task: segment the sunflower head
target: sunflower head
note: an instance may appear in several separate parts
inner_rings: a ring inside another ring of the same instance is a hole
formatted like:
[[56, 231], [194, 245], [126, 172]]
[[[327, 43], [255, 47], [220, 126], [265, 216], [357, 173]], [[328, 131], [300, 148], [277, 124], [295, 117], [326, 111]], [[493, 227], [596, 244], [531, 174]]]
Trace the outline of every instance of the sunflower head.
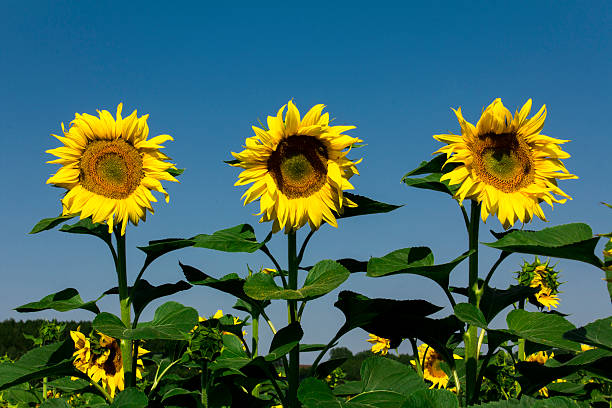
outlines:
[[369, 338], [367, 341], [372, 344], [371, 351], [374, 353], [379, 353], [382, 355], [387, 355], [388, 351], [390, 348], [390, 340], [385, 338], [380, 337], [373, 334], [368, 334]]
[[294, 102], [290, 101], [278, 111], [277, 116], [268, 116], [266, 129], [253, 126], [254, 136], [247, 138], [242, 152], [232, 154], [236, 160], [230, 165], [243, 168], [235, 185], [253, 184], [243, 195], [245, 205], [257, 199], [260, 201], [260, 222], [273, 221], [273, 231], [277, 232], [284, 228], [286, 232], [295, 231], [308, 223], [313, 230], [318, 229], [323, 221], [337, 228], [335, 214], [343, 214], [343, 207], [353, 207], [357, 205], [343, 195], [343, 190], [354, 189], [348, 180], [357, 172], [356, 165], [362, 160], [352, 161], [346, 157], [350, 149], [362, 140], [343, 134], [355, 126], [329, 126], [329, 113], [322, 114], [325, 105], [315, 105], [302, 118]]
[[148, 114], [138, 118], [136, 112], [125, 118], [121, 117], [122, 104], [118, 104], [116, 119], [106, 110], [98, 111], [99, 117], [86, 114], [76, 114], [67, 132], [62, 122], [62, 136], [54, 135], [64, 146], [46, 151], [59, 158], [48, 162], [63, 165], [46, 183], [69, 190], [62, 200], [63, 214], [80, 214], [81, 219], [91, 217], [94, 223], [107, 222], [111, 234], [114, 225], [121, 225], [121, 233], [124, 234], [128, 220], [135, 225], [141, 220], [145, 220], [147, 210], [153, 213], [151, 202], [157, 201], [150, 191], [157, 191], [164, 194], [168, 203], [169, 197], [161, 184], [161, 180], [178, 181], [167, 171], [175, 166], [168, 162], [169, 157], [161, 153], [162, 143], [173, 139], [168, 135], [160, 135], [147, 140], [149, 132], [147, 122]]
[[[418, 347], [418, 356], [423, 372], [423, 378], [432, 382], [431, 388], [437, 387], [438, 388], [446, 388], [448, 384], [449, 378], [447, 374], [440, 365], [444, 361], [443, 357], [427, 344], [423, 344]], [[416, 364], [413, 359], [410, 363]], [[456, 358], [461, 358], [458, 356], [453, 356]]]
[[533, 263], [529, 263], [525, 261], [521, 269], [517, 274], [518, 283], [523, 286], [529, 286], [535, 288], [539, 287], [541, 289], [534, 296], [535, 299], [530, 298], [530, 302], [541, 308], [546, 307], [551, 311], [551, 307], [555, 307], [559, 304], [558, 289], [561, 284], [558, 279], [559, 275], [559, 271], [557, 271], [549, 264], [549, 260], [542, 264], [537, 256], [535, 259]]
[[[560, 159], [571, 157], [558, 146], [568, 141], [556, 139], [540, 134], [546, 115], [545, 105], [533, 118], [527, 119], [531, 106], [531, 99], [513, 116], [498, 98], [486, 108], [475, 126], [464, 119], [460, 108], [455, 111], [461, 127], [461, 135], [448, 134], [434, 135], [435, 139], [448, 144], [435, 152], [447, 154], [447, 163], [459, 163], [457, 167], [442, 176], [441, 180], [447, 180], [451, 185], [460, 184], [454, 197], [461, 202], [465, 199], [471, 199], [481, 203], [481, 217], [485, 222], [490, 214], [496, 215], [506, 230], [518, 220], [524, 223], [531, 221], [534, 214], [544, 221], [545, 217], [539, 204], [543, 201], [553, 206], [553, 202], [562, 203], [571, 198], [557, 187], [557, 180], [578, 178], [567, 171]], [[553, 195], [565, 197], [560, 199]]]

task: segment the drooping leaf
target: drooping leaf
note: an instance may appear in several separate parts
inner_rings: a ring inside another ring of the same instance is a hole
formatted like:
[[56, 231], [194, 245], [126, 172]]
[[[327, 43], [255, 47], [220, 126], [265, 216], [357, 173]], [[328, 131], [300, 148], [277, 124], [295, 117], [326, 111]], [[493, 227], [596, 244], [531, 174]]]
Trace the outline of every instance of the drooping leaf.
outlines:
[[362, 392], [378, 390], [387, 390], [396, 392], [402, 395], [407, 396], [417, 391], [427, 389], [427, 386], [415, 370], [406, 365], [390, 359], [379, 356], [371, 356], [363, 362], [360, 370], [362, 385]]
[[590, 345], [612, 351], [612, 316], [607, 318], [597, 320], [582, 327], [569, 331], [564, 334], [565, 338], [573, 341]]
[[263, 272], [257, 273], [247, 278], [244, 288], [245, 293], [251, 298], [260, 300], [283, 299], [311, 300], [324, 295], [335, 289], [350, 276], [350, 272], [341, 265], [331, 260], [324, 260], [319, 262], [309, 271], [302, 288], [296, 290], [290, 289], [284, 289], [276, 284], [272, 276]]
[[194, 241], [192, 239], [172, 238], [150, 241], [148, 246], [140, 247], [137, 248], [145, 252], [146, 256], [143, 268], [144, 269], [150, 265], [154, 260], [167, 253], [176, 250], [192, 246], [194, 245]]
[[144, 393], [138, 389], [133, 387], [125, 389], [118, 394], [117, 394], [110, 407], [113, 408], [144, 408], [148, 406], [148, 399]]
[[304, 408], [341, 408], [344, 406], [341, 401], [336, 398], [329, 387], [323, 381], [310, 377], [303, 380], [300, 384], [297, 395], [299, 400], [303, 405]]
[[544, 229], [540, 231], [523, 231], [515, 230], [492, 243], [484, 243], [491, 247], [509, 252], [515, 252], [546, 256], [576, 260], [588, 263], [597, 267], [601, 267], [604, 263], [593, 253], [600, 237], [594, 237], [591, 229], [587, 224], [579, 223], [572, 223]]
[[75, 288], [68, 288], [59, 292], [46, 296], [39, 301], [25, 304], [14, 309], [17, 311], [22, 313], [29, 312], [36, 312], [50, 309], [62, 312], [77, 309], [82, 309], [90, 311], [96, 314], [100, 312], [95, 301], [84, 302]]
[[[445, 154], [440, 154], [428, 162], [423, 161], [417, 168], [409, 172], [403, 176], [401, 181], [408, 186], [442, 192], [453, 196], [461, 184], [458, 184], [450, 186], [447, 181], [440, 181], [442, 175], [452, 170], [461, 164], [457, 163], [450, 163], [445, 166], [444, 163], [446, 162], [447, 158]], [[428, 175], [424, 177], [413, 177], [418, 175]]]
[[[314, 352], [323, 350], [327, 346], [324, 344], [300, 344], [300, 353], [305, 352]], [[330, 346], [333, 347], [335, 346]]]
[[537, 343], [568, 350], [577, 351], [581, 350], [579, 343], [567, 339], [563, 336], [567, 332], [575, 329], [574, 325], [561, 316], [553, 314], [548, 314], [537, 312], [529, 312], [518, 309], [510, 312], [507, 316], [506, 320], [511, 333], [528, 340]]
[[444, 289], [448, 288], [450, 272], [463, 260], [469, 256], [471, 252], [466, 252], [447, 264], [434, 265], [434, 256], [430, 249], [426, 247], [415, 247], [413, 248], [407, 248], [394, 251], [380, 258], [371, 258], [368, 263], [367, 268], [367, 276], [378, 277], [396, 274], [414, 274], [426, 277], [433, 280]]
[[362, 196], [344, 192], [344, 197], [349, 199], [358, 205], [355, 207], [344, 207], [342, 214], [337, 216], [336, 218], [345, 218], [363, 215], [386, 213], [401, 207], [401, 205], [394, 205], [381, 202]]
[[214, 278], [191, 266], [178, 262], [183, 271], [185, 277], [190, 284], [195, 285], [207, 286], [231, 295], [254, 307], [256, 311], [262, 310], [271, 303], [268, 301], [264, 301], [256, 300], [248, 296], [244, 290], [245, 279], [241, 278], [236, 274], [232, 273], [224, 276], [219, 279]]
[[170, 284], [170, 283], [157, 286], [152, 285], [147, 281], [141, 278], [132, 289], [131, 287], [131, 298], [134, 309], [135, 315], [139, 316], [145, 308], [151, 301], [183, 291], [190, 289], [191, 285], [182, 280], [178, 282]]
[[273, 361], [278, 359], [290, 352], [290, 351], [296, 347], [303, 336], [303, 331], [299, 322], [295, 322], [277, 331], [272, 340], [268, 354], [265, 357], [266, 361]]
[[467, 303], [460, 303], [454, 306], [454, 310], [455, 316], [464, 322], [470, 325], [474, 325], [481, 328], [486, 329], [487, 327], [487, 322], [482, 312], [475, 306], [471, 304]]
[[257, 242], [253, 227], [248, 224], [241, 224], [234, 227], [217, 231], [210, 235], [206, 234], [200, 234], [192, 238], [195, 247], [212, 249], [227, 252], [243, 252], [252, 253], [263, 247], [271, 238], [271, 233], [261, 242]]
[[30, 234], [35, 234], [44, 231], [52, 229], [58, 225], [71, 219], [78, 215], [76, 214], [70, 215], [61, 215], [57, 217], [50, 218], [46, 218], [41, 220], [34, 226], [30, 232]]
[[459, 407], [459, 403], [456, 395], [449, 391], [441, 389], [429, 389], [427, 390], [420, 390], [409, 396], [401, 407], [402, 408], [440, 408], [438, 407], [450, 408]]
[[89, 235], [95, 236], [103, 240], [107, 245], [112, 246], [112, 234], [109, 233], [107, 225], [100, 223], [94, 223], [90, 217], [88, 218], [82, 219], [76, 223], [71, 225], [63, 225], [60, 229], [60, 231], [69, 233]]

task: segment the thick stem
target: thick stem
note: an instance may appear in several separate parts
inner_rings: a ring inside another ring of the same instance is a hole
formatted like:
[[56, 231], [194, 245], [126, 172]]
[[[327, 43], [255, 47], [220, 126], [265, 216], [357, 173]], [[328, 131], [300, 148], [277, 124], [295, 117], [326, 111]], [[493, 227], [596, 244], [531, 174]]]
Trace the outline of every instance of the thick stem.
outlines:
[[414, 338], [409, 338], [409, 342], [410, 342], [415, 360], [416, 370], [420, 377], [423, 378], [424, 374], [423, 373], [421, 362], [419, 358], [418, 352], [418, 348], [416, 344], [416, 339]]
[[253, 358], [257, 357], [258, 352], [259, 334], [258, 336], [259, 322], [259, 314], [255, 315], [257, 316], [253, 316], [252, 321], [252, 356]]
[[[131, 327], [131, 317], [129, 289], [127, 283], [126, 254], [126, 240], [125, 235], [122, 235], [120, 227], [114, 229], [117, 243], [117, 271], [121, 316], [121, 320], [127, 329]], [[133, 369], [133, 346], [130, 340], [121, 339], [120, 344], [124, 374], [125, 387], [127, 388], [135, 385]]]
[[204, 408], [208, 408], [208, 393], [209, 389], [208, 366], [208, 361], [204, 360], [202, 363], [201, 370], [202, 368], [201, 379], [201, 402]]
[[[289, 364], [288, 383], [289, 381], [288, 400], [289, 408], [298, 408], [297, 391], [299, 384], [299, 344], [289, 352]], [[296, 241], [296, 232], [292, 231], [288, 233], [288, 259], [289, 289], [297, 290], [298, 278], [298, 269]], [[288, 300], [288, 304], [289, 324], [294, 323], [298, 321], [297, 312], [297, 300]]]
[[[518, 341], [518, 360], [521, 361], [525, 361], [526, 357], [525, 352], [525, 339], [523, 338], [519, 338]], [[524, 310], [525, 305], [525, 301], [526, 300], [522, 299], [519, 302], [519, 308], [520, 310]]]
[[43, 380], [43, 387], [42, 391], [43, 395], [43, 400], [46, 400], [47, 398], [47, 387], [48, 377], [44, 377]]
[[[480, 297], [482, 290], [479, 286], [478, 279], [478, 240], [480, 216], [480, 206], [476, 201], [472, 200], [469, 228], [469, 249], [473, 251], [469, 258], [469, 280], [468, 293], [469, 303], [479, 308]], [[477, 381], [478, 339], [477, 327], [471, 324], [464, 335], [464, 339], [466, 360], [466, 405], [475, 403], [478, 397], [478, 391], [476, 388]]]

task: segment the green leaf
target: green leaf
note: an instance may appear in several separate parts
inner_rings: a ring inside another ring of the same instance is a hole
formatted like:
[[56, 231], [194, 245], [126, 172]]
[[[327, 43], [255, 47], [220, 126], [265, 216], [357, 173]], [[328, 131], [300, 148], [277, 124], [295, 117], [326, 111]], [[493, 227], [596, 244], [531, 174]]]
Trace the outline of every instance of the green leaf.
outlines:
[[338, 215], [336, 218], [346, 218], [356, 216], [374, 214], [389, 212], [401, 207], [401, 205], [394, 205], [381, 202], [362, 196], [344, 192], [344, 197], [349, 199], [358, 205], [355, 207], [343, 207], [343, 213]]
[[344, 406], [341, 401], [334, 396], [331, 390], [323, 381], [311, 377], [303, 380], [300, 384], [297, 395], [299, 400], [303, 405], [304, 408], [340, 408]]
[[80, 234], [91, 235], [95, 236], [103, 240], [107, 245], [112, 246], [112, 235], [108, 231], [108, 226], [104, 224], [100, 223], [93, 223], [91, 218], [89, 217], [84, 219], [83, 219], [74, 224], [70, 225], [63, 225], [60, 229], [60, 231], [70, 233]]
[[95, 301], [84, 302], [75, 288], [68, 288], [59, 292], [46, 296], [39, 301], [25, 304], [14, 309], [17, 311], [22, 313], [29, 312], [36, 312], [50, 309], [62, 312], [77, 309], [82, 309], [90, 311], [96, 314], [100, 312]]
[[402, 408], [437, 408], [441, 407], [448, 408], [459, 407], [459, 403], [455, 394], [446, 390], [436, 389], [423, 390], [416, 392], [408, 397], [406, 401], [402, 406]]
[[182, 169], [170, 168], [165, 171], [167, 172], [171, 175], [175, 177], [177, 177], [183, 174], [185, 170], [184, 168]]
[[485, 243], [485, 245], [508, 252], [515, 252], [569, 259], [576, 260], [588, 263], [597, 267], [603, 266], [602, 262], [594, 253], [595, 248], [599, 240], [599, 237], [594, 237], [591, 229], [587, 224], [579, 223], [573, 223], [544, 229], [540, 231], [523, 231], [515, 230], [506, 234], [496, 242], [490, 243]]
[[140, 279], [132, 289], [131, 287], [131, 299], [134, 309], [135, 315], [139, 316], [147, 305], [152, 301], [156, 299], [174, 294], [191, 288], [191, 285], [182, 280], [172, 284], [163, 284], [159, 286], [154, 286], [144, 279]]
[[[450, 163], [444, 167], [444, 164], [447, 159], [445, 154], [440, 154], [428, 162], [423, 162], [415, 169], [404, 175], [401, 181], [408, 186], [442, 192], [453, 196], [458, 189], [460, 184], [450, 186], [447, 181], [440, 181], [440, 178], [446, 173], [451, 171], [461, 164], [457, 163]], [[425, 177], [415, 178], [412, 176], [422, 175], [427, 174]]]
[[422, 161], [418, 167], [404, 175], [403, 178], [409, 177], [417, 175], [427, 174], [434, 173], [441, 173], [443, 167], [449, 167], [451, 168], [456, 167], [460, 164], [454, 163], [450, 163], [446, 166], [444, 166], [447, 159], [446, 154], [441, 154], [436, 156], [429, 161]]
[[[305, 352], [312, 352], [321, 351], [326, 348], [326, 344], [300, 344], [300, 353]], [[333, 347], [335, 346], [330, 346]]]
[[358, 394], [362, 391], [363, 387], [361, 381], [347, 381], [347, 382], [340, 384], [335, 387], [333, 391], [334, 395], [341, 396], [353, 396]]
[[163, 304], [156, 310], [153, 320], [150, 322], [139, 323], [135, 329], [126, 328], [119, 318], [109, 313], [103, 312], [97, 315], [93, 322], [93, 327], [97, 330], [109, 336], [120, 339], [137, 340], [155, 339], [178, 340], [185, 340], [188, 336], [189, 331], [198, 323], [198, 314], [196, 310], [190, 307], [185, 307], [179, 303], [170, 301]]
[[240, 278], [237, 274], [233, 273], [224, 276], [219, 279], [216, 279], [191, 266], [178, 262], [183, 271], [183, 273], [188, 282], [193, 285], [198, 285], [207, 286], [231, 295], [241, 300], [254, 307], [258, 313], [271, 303], [268, 301], [261, 301], [253, 299], [246, 294], [244, 290], [245, 279]]
[[295, 322], [277, 331], [272, 340], [268, 355], [265, 356], [266, 361], [275, 361], [288, 353], [297, 346], [304, 334], [299, 322]]
[[406, 248], [394, 251], [380, 258], [371, 258], [368, 263], [367, 270], [367, 276], [378, 277], [396, 274], [414, 274], [426, 277], [433, 280], [444, 289], [448, 287], [450, 273], [461, 261], [469, 256], [471, 252], [466, 252], [447, 264], [434, 265], [434, 256], [430, 249], [426, 247], [415, 247], [413, 248]]
[[194, 241], [192, 239], [172, 238], [167, 239], [150, 241], [148, 246], [137, 248], [146, 253], [146, 258], [142, 269], [144, 269], [150, 265], [154, 260], [167, 253], [176, 250], [192, 246], [194, 245]]
[[227, 252], [244, 252], [251, 253], [256, 251], [265, 245], [271, 238], [271, 232], [263, 242], [257, 242], [253, 227], [248, 224], [241, 224], [234, 227], [217, 231], [211, 235], [203, 234], [198, 235], [192, 238], [195, 247], [212, 249]]
[[50, 376], [75, 375], [76, 371], [72, 364], [74, 344], [71, 338], [64, 341], [36, 348], [26, 353], [17, 361], [13, 363], [4, 363], [0, 364], [0, 391], [18, 384], [39, 379]]
[[46, 218], [41, 220], [34, 226], [30, 232], [30, 234], [35, 234], [44, 231], [52, 229], [56, 226], [73, 218], [78, 214], [73, 214], [71, 215], [61, 215], [57, 217], [51, 218]]
[[113, 402], [110, 407], [113, 408], [144, 408], [148, 406], [148, 400], [146, 396], [143, 392], [136, 388], [131, 387], [125, 389], [116, 396]]
[[515, 286], [511, 286], [507, 289], [503, 290], [492, 288], [487, 285], [484, 289], [480, 304], [480, 308], [487, 322], [491, 322], [495, 316], [496, 316], [507, 307], [538, 292], [540, 288], [535, 288], [517, 285]]
[[460, 303], [454, 306], [454, 310], [455, 316], [464, 322], [470, 325], [474, 325], [481, 328], [486, 329], [487, 327], [487, 322], [482, 312], [475, 306], [471, 304], [467, 303]]
[[185, 395], [190, 395], [194, 397], [195, 398], [199, 399], [199, 398], [201, 394], [195, 391], [191, 391], [186, 389], [180, 388], [172, 388], [164, 394], [162, 398], [162, 402], [168, 399], [176, 396]]
[[271, 275], [262, 272], [254, 274], [247, 279], [244, 285], [244, 291], [250, 298], [261, 300], [281, 299], [300, 300], [311, 300], [324, 295], [335, 289], [350, 276], [350, 272], [341, 265], [334, 261], [330, 260], [324, 260], [319, 262], [309, 271], [302, 288], [296, 290], [288, 289], [284, 289], [278, 286]]
[[579, 343], [566, 339], [563, 335], [567, 332], [576, 329], [574, 325], [561, 316], [554, 314], [547, 314], [539, 312], [529, 312], [518, 309], [510, 312], [506, 318], [509, 330], [512, 333], [535, 343], [556, 347], [568, 350], [579, 351], [581, 350]]
[[402, 395], [407, 396], [417, 391], [427, 389], [427, 386], [416, 372], [409, 366], [393, 360], [379, 356], [373, 356], [368, 358], [363, 362], [360, 370], [362, 385], [362, 391], [387, 390], [396, 392]]
[[44, 401], [41, 405], [40, 403], [40, 408], [68, 408], [72, 407], [63, 399], [59, 398], [51, 398], [53, 399], [48, 399]]
[[565, 397], [557, 396], [545, 399], [537, 399], [524, 395], [520, 400], [512, 399], [504, 401], [500, 401], [490, 402], [479, 405], [475, 405], [471, 407], [501, 408], [576, 408], [584, 406], [579, 404], [577, 402]]
[[63, 392], [74, 393], [75, 391], [79, 391], [89, 387], [90, 383], [87, 381], [80, 378], [72, 379], [65, 377], [59, 378], [48, 382], [48, 386], [58, 389]]
[[612, 351], [612, 316], [606, 318], [597, 320], [582, 327], [577, 329], [571, 330], [564, 334], [565, 338], [573, 341], [590, 345]]
[[[346, 356], [341, 358], [330, 359], [317, 365], [314, 376], [320, 379], [324, 379], [333, 372], [332, 371], [344, 364], [348, 359]], [[337, 394], [334, 392], [335, 395], [339, 395]], [[358, 393], [362, 390], [360, 389]]]
[[396, 408], [401, 406], [406, 401], [406, 397], [401, 394], [392, 391], [382, 390], [377, 390], [375, 391], [368, 391], [360, 394], [350, 399], [344, 406], [347, 408]]

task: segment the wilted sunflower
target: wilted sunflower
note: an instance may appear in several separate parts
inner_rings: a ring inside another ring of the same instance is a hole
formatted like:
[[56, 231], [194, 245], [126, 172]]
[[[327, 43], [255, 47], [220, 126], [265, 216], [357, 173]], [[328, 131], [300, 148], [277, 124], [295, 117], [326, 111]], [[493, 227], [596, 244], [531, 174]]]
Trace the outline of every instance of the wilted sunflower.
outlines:
[[[423, 378], [432, 382], [431, 388], [437, 387], [438, 388], [447, 388], [449, 378], [445, 371], [440, 367], [440, 363], [444, 361], [443, 357], [432, 348], [426, 344], [422, 344], [417, 348], [419, 361], [422, 367], [423, 374]], [[457, 355], [452, 355], [456, 359], [461, 359], [461, 357]], [[416, 366], [416, 362], [412, 359], [411, 363]]]
[[[329, 126], [329, 113], [322, 114], [325, 105], [319, 104], [310, 109], [303, 118], [291, 100], [278, 111], [277, 116], [269, 116], [267, 120], [268, 130], [252, 126], [255, 135], [246, 139], [245, 150], [239, 153], [231, 152], [237, 161], [231, 165], [244, 168], [235, 185], [253, 184], [243, 195], [245, 205], [260, 197], [260, 222], [273, 221], [273, 231], [277, 232], [284, 228], [286, 232], [294, 231], [308, 223], [313, 230], [318, 229], [323, 221], [337, 228], [337, 223], [333, 212], [343, 214], [343, 207], [355, 207], [355, 203], [343, 196], [343, 190], [354, 189], [348, 179], [358, 172], [355, 166], [362, 160], [352, 161], [345, 157], [353, 145], [362, 140], [343, 134], [355, 126]], [[283, 119], [285, 107], [287, 111]]]
[[559, 272], [554, 270], [554, 266], [549, 266], [549, 260], [542, 264], [536, 256], [534, 263], [525, 262], [518, 274], [517, 279], [522, 286], [528, 286], [541, 289], [533, 295], [538, 303], [534, 303], [532, 298], [530, 302], [539, 307], [547, 307], [550, 311], [552, 307], [557, 307], [560, 302], [558, 295], [560, 283], [558, 279]]
[[366, 341], [372, 344], [371, 351], [374, 353], [379, 353], [385, 356], [390, 348], [390, 340], [371, 334], [367, 334], [370, 338]]
[[[527, 362], [534, 362], [543, 365], [550, 359], [554, 357], [553, 351], [549, 356], [545, 351], [540, 351], [536, 353], [529, 355], [526, 359]], [[543, 387], [537, 391], [541, 396], [549, 397], [548, 387]], [[565, 382], [562, 380], [556, 380], [552, 382]]]
[[116, 119], [106, 110], [98, 111], [99, 117], [76, 113], [67, 133], [62, 122], [63, 136], [53, 135], [65, 146], [45, 151], [60, 158], [46, 163], [58, 163], [63, 166], [46, 182], [68, 190], [62, 201], [64, 214], [80, 214], [81, 220], [91, 216], [94, 223], [106, 221], [111, 234], [114, 225], [122, 225], [120, 233], [124, 234], [128, 220], [137, 225], [140, 219], [146, 220], [146, 209], [153, 213], [151, 203], [158, 200], [152, 195], [151, 189], [165, 194], [166, 202], [170, 199], [161, 184], [160, 180], [177, 181], [167, 170], [174, 167], [167, 156], [159, 151], [163, 142], [174, 139], [168, 135], [160, 135], [148, 140], [149, 130], [147, 123], [148, 114], [137, 118], [136, 110], [126, 118], [121, 117], [122, 104], [118, 104]]
[[[76, 350], [74, 354], [76, 357], [73, 365], [80, 371], [87, 374], [94, 382], [102, 381], [102, 385], [107, 391], [112, 399], [114, 397], [116, 390], [122, 391], [124, 388], [124, 374], [121, 350], [118, 341], [113, 338], [100, 333], [98, 353], [92, 350], [90, 339], [86, 338], [83, 334], [77, 331], [71, 331], [71, 336], [75, 343]], [[144, 368], [142, 360], [138, 359], [135, 369], [137, 378], [142, 378], [142, 369]], [[140, 346], [138, 349], [138, 357], [149, 352]]]
[[472, 199], [482, 204], [481, 209], [481, 218], [485, 223], [490, 214], [496, 215], [506, 230], [519, 220], [523, 223], [530, 222], [534, 214], [543, 220], [547, 220], [539, 204], [544, 201], [552, 206], [553, 202], [562, 203], [567, 199], [557, 199], [553, 194], [572, 199], [557, 186], [557, 180], [578, 178], [568, 172], [561, 160], [570, 157], [559, 145], [568, 142], [540, 134], [546, 115], [545, 104], [536, 115], [527, 120], [532, 104], [531, 98], [524, 105], [513, 117], [498, 98], [484, 110], [476, 127], [464, 119], [460, 107], [455, 112], [461, 127], [461, 135], [448, 134], [434, 135], [434, 139], [449, 144], [435, 152], [447, 154], [447, 163], [459, 163], [459, 166], [442, 176], [441, 180], [448, 180], [450, 185], [461, 184], [454, 197], [461, 202], [465, 199]]

